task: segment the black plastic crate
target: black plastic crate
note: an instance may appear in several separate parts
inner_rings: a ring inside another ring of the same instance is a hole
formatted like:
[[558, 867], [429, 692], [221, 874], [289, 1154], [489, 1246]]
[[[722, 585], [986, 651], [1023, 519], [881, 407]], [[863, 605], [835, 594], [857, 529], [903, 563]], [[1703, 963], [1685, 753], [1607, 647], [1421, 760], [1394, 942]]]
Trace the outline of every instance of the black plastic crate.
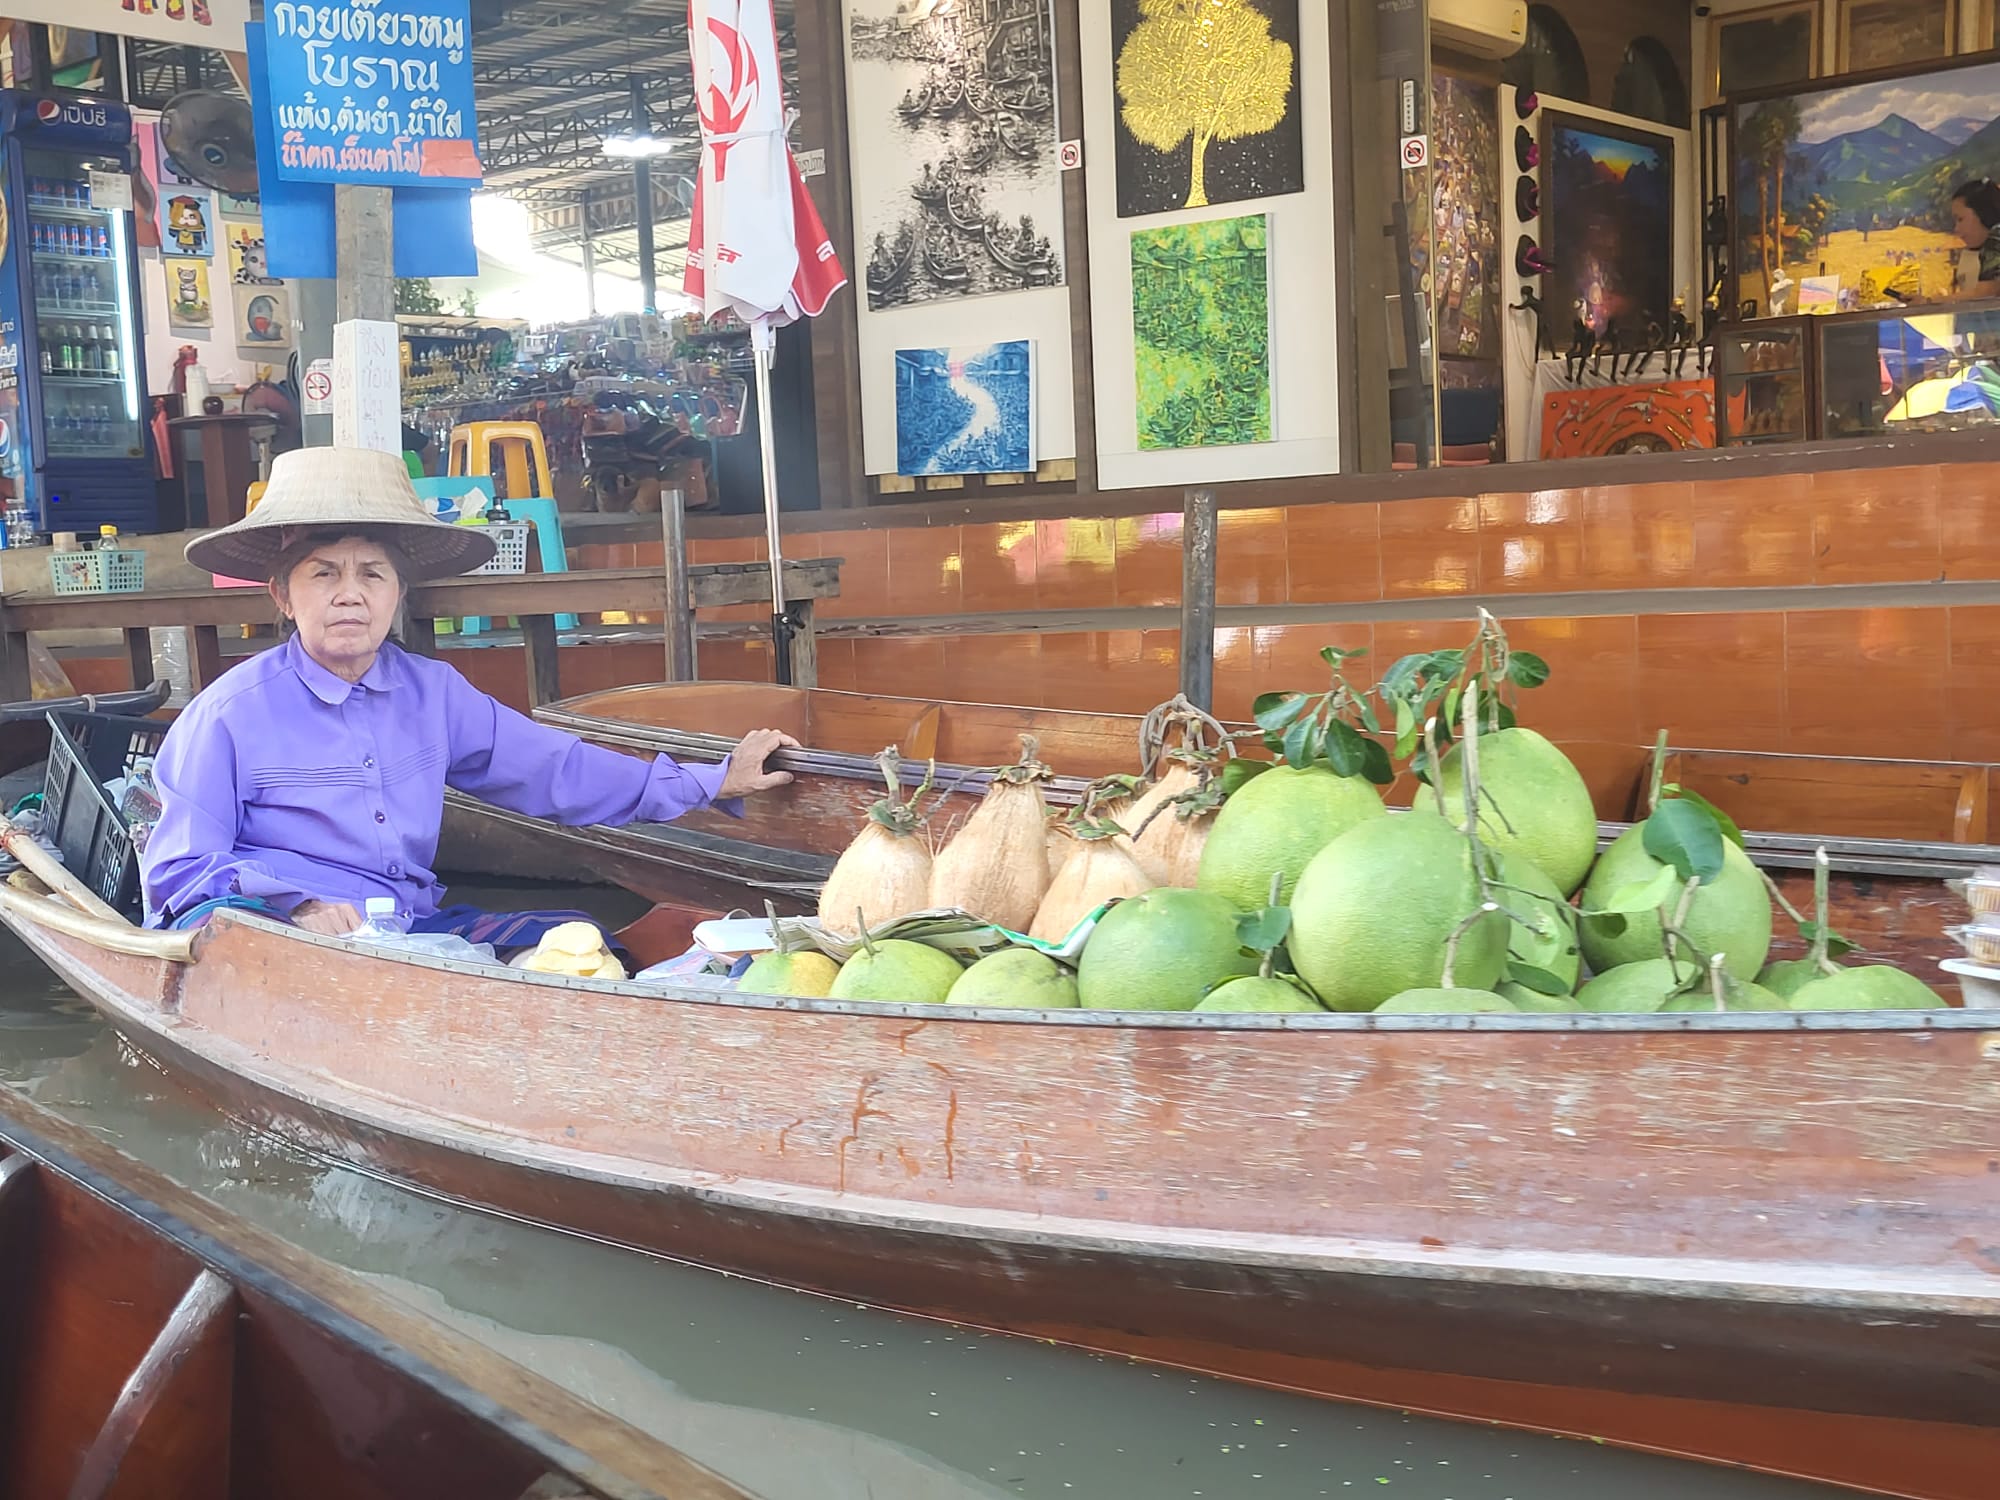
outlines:
[[139, 868], [129, 829], [105, 784], [130, 774], [139, 761], [155, 756], [169, 726], [157, 720], [74, 711], [49, 712], [51, 739], [44, 799], [44, 835], [59, 848], [65, 867], [117, 911], [135, 918], [140, 912]]

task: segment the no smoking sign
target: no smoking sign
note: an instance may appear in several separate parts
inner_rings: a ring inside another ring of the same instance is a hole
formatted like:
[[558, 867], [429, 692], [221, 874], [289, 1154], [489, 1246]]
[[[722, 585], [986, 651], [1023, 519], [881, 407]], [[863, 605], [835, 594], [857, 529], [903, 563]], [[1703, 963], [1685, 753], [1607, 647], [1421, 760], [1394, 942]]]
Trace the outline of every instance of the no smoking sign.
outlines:
[[1400, 151], [1401, 164], [1405, 170], [1414, 170], [1427, 166], [1429, 159], [1428, 137], [1424, 135], [1406, 136], [1401, 142]]
[[308, 415], [326, 415], [332, 413], [333, 385], [332, 360], [318, 359], [311, 362], [302, 380], [303, 412]]

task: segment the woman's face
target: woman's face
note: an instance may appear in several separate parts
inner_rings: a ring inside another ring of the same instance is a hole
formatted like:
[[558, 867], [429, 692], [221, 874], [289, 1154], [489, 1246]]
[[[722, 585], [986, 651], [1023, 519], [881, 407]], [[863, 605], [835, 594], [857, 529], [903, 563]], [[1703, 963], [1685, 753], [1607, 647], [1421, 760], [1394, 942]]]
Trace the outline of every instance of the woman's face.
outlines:
[[287, 579], [272, 584], [272, 594], [280, 609], [296, 625], [301, 645], [314, 660], [347, 681], [357, 681], [370, 667], [392, 626], [404, 589], [391, 558], [378, 543], [358, 538], [349, 538], [317, 547], [295, 566]]
[[1990, 232], [1967, 202], [1955, 199], [1951, 205], [1953, 217], [1953, 231], [1968, 248], [1978, 249], [1984, 245]]

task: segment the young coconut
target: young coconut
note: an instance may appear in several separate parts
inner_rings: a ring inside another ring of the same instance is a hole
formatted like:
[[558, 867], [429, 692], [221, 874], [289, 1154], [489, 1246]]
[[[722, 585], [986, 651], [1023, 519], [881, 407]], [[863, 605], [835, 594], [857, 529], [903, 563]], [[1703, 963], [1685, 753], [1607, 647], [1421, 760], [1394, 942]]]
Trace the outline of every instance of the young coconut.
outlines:
[[872, 805], [865, 826], [840, 857], [823, 888], [817, 910], [822, 928], [833, 935], [852, 938], [861, 930], [851, 925], [858, 911], [870, 928], [925, 910], [929, 904], [934, 860], [927, 827], [916, 808], [934, 782], [935, 764], [907, 803], [900, 798], [900, 754], [892, 745], [877, 756], [890, 795]]
[[1053, 773], [1036, 758], [1037, 741], [1023, 734], [1021, 758], [1014, 766], [998, 771], [980, 804], [934, 861], [930, 889], [930, 906], [958, 910], [1011, 931], [1026, 932], [1050, 886], [1045, 804], [1040, 784]]
[[[1141, 756], [1147, 776], [1156, 777], [1122, 821], [1133, 830], [1133, 853], [1153, 884], [1193, 888], [1207, 834], [1223, 801], [1216, 769], [1221, 750], [1231, 744], [1224, 726], [1180, 696], [1150, 713], [1141, 728]], [[1181, 744], [1176, 749], [1166, 744], [1167, 733], [1176, 727], [1181, 731]]]
[[1105, 809], [1129, 807], [1130, 778], [1112, 777], [1091, 785], [1068, 828], [1076, 846], [1039, 904], [1027, 935], [1044, 942], [1061, 943], [1084, 917], [1109, 902], [1138, 896], [1155, 885], [1133, 856], [1123, 826]]

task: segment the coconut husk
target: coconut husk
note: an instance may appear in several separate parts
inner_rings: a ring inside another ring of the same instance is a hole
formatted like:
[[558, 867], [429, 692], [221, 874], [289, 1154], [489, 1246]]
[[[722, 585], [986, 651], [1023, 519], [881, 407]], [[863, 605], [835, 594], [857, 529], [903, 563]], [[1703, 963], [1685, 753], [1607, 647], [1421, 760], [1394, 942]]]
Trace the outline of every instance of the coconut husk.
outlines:
[[927, 825], [916, 809], [933, 782], [935, 767], [907, 802], [901, 796], [899, 752], [891, 745], [877, 756], [890, 794], [870, 807], [866, 824], [837, 861], [821, 892], [818, 912], [822, 928], [843, 938], [928, 909], [934, 862]]
[[1041, 786], [1053, 773], [1036, 758], [1037, 741], [1023, 734], [1021, 757], [1014, 766], [997, 771], [982, 801], [934, 862], [929, 905], [939, 908], [956, 908], [1011, 931], [1026, 931], [1051, 883], [1046, 809]]
[[1148, 805], [1145, 797], [1135, 806], [1133, 818], [1133, 851], [1140, 865], [1157, 885], [1194, 888], [1201, 855], [1222, 802], [1220, 783], [1211, 765], [1193, 767], [1181, 764], [1164, 776], [1154, 791], [1174, 786], [1178, 789]]
[[1110, 901], [1137, 897], [1155, 885], [1124, 845], [1128, 842], [1121, 837], [1081, 838], [1039, 906], [1026, 935], [1046, 943], [1059, 943], [1089, 914]]

